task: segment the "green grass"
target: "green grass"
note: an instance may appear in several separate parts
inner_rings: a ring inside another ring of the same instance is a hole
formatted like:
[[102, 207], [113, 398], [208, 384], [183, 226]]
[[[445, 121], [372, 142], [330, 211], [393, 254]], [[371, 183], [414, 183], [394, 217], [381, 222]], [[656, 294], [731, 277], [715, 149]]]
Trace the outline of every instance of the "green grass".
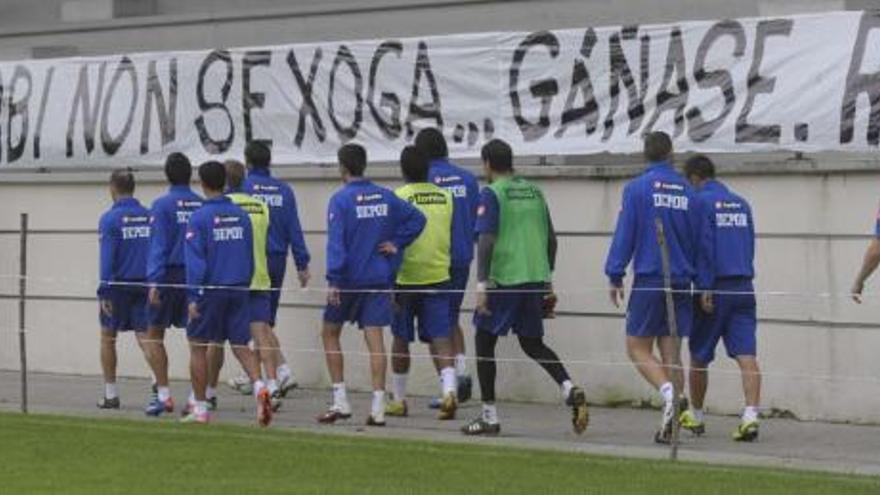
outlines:
[[799, 495], [839, 493], [854, 494], [880, 493], [880, 479], [801, 472], [714, 467], [696, 464], [630, 460], [533, 450], [301, 433], [284, 430], [259, 431], [253, 428], [222, 425], [203, 426], [112, 420], [0, 414], [0, 493], [151, 493], [163, 495], [181, 493], [420, 493], [521, 493], [551, 495], [558, 493], [597, 493], [704, 494], [727, 493], [757, 494], [795, 493]]

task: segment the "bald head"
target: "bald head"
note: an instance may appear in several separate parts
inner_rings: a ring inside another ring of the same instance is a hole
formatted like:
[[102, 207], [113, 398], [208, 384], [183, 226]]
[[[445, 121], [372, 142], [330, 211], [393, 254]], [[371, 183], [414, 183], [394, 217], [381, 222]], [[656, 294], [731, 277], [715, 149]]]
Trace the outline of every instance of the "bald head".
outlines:
[[230, 189], [240, 189], [245, 179], [246, 172], [246, 168], [244, 164], [236, 160], [227, 160], [225, 163], [227, 186]]

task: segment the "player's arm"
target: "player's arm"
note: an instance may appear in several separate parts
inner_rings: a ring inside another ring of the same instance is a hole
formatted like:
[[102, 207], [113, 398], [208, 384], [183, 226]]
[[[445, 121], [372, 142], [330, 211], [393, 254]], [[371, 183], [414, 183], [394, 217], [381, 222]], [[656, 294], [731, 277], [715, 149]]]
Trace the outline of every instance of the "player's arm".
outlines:
[[390, 200], [396, 213], [396, 225], [391, 242], [393, 244], [393, 250], [382, 249], [384, 254], [393, 256], [407, 247], [420, 235], [426, 224], [426, 218], [422, 212], [408, 202], [401, 199], [394, 195]]
[[202, 288], [205, 284], [205, 278], [207, 269], [206, 254], [207, 249], [205, 228], [198, 222], [197, 217], [193, 217], [187, 226], [185, 244], [185, 264], [187, 291], [191, 317], [193, 317], [193, 307], [197, 305], [198, 298], [202, 292]]
[[147, 279], [152, 284], [162, 283], [165, 272], [165, 264], [170, 254], [171, 246], [169, 233], [170, 229], [177, 227], [170, 220], [167, 212], [155, 205], [150, 213], [151, 217], [151, 225], [150, 246], [147, 263]]
[[696, 289], [702, 293], [700, 302], [705, 312], [711, 312], [713, 308], [711, 292], [714, 286], [716, 269], [716, 226], [713, 212], [700, 200], [696, 203], [697, 223], [697, 232]]
[[497, 237], [499, 222], [499, 207], [497, 199], [493, 191], [486, 187], [481, 194], [475, 229], [477, 237], [477, 295], [476, 310], [483, 314], [489, 314], [487, 291], [491, 282], [490, 278], [491, 270], [491, 262]]
[[339, 294], [338, 289], [344, 279], [345, 268], [347, 263], [347, 247], [345, 243], [345, 225], [346, 221], [343, 210], [337, 198], [332, 198], [328, 207], [327, 243], [326, 262], [327, 266], [326, 273], [326, 278], [329, 287], [328, 304], [339, 305]]
[[291, 251], [298, 273], [301, 285], [303, 287], [307, 284], [309, 277], [309, 272], [310, 254], [307, 247], [298, 213], [295, 197], [291, 189], [285, 191], [286, 198], [283, 206], [288, 239], [290, 239]]
[[637, 233], [637, 204], [632, 184], [624, 189], [621, 209], [606, 262], [605, 272], [610, 281], [611, 289], [610, 295], [613, 304], [618, 307], [624, 298], [623, 281], [626, 269], [632, 258], [634, 252]]
[[115, 227], [107, 217], [101, 219], [99, 226], [99, 287], [97, 293], [100, 301], [101, 309], [108, 316], [112, 314], [112, 307], [109, 300], [106, 297], [109, 291], [110, 286], [109, 282], [112, 282], [113, 272], [113, 262], [115, 258], [118, 247], [119, 239]]
[[861, 303], [865, 283], [876, 270], [880, 262], [880, 214], [878, 217], [875, 228], [875, 238], [871, 241], [866, 250], [861, 267], [853, 284], [851, 291], [852, 297], [855, 302]]
[[246, 257], [247, 263], [247, 277], [248, 285], [253, 278], [256, 268], [256, 261], [253, 248], [254, 244], [254, 231], [253, 224], [250, 218], [246, 213], [242, 216], [247, 220], [243, 225], [244, 229], [244, 238], [247, 246], [251, 248], [249, 251], [252, 255]]

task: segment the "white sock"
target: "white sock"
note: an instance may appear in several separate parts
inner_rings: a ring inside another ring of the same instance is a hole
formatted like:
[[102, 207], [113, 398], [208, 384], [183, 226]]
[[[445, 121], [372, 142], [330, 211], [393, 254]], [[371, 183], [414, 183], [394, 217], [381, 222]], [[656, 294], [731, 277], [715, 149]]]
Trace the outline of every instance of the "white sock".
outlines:
[[499, 422], [498, 419], [497, 409], [495, 404], [490, 404], [484, 403], [482, 406], [482, 414], [483, 420], [490, 424], [496, 424]]
[[659, 391], [665, 402], [669, 403], [674, 400], [674, 385], [670, 382], [665, 382], [660, 386]]
[[332, 385], [333, 391], [333, 402], [334, 406], [341, 407], [345, 409], [349, 407], [347, 396], [346, 387], [345, 383], [336, 383]]
[[279, 381], [283, 381], [284, 378], [291, 378], [293, 375], [291, 370], [288, 365], [285, 363], [278, 366], [276, 371], [277, 377]]
[[277, 380], [273, 379], [269, 379], [266, 383], [266, 385], [268, 389], [270, 394], [275, 394], [278, 390], [279, 389]]
[[456, 369], [452, 367], [446, 367], [441, 370], [441, 389], [444, 396], [447, 394], [455, 394], [457, 390], [457, 382]]
[[756, 406], [747, 406], [744, 410], [742, 417], [742, 422], [752, 422], [758, 420], [759, 412], [759, 408]]
[[163, 402], [164, 402], [168, 401], [171, 397], [171, 392], [169, 387], [157, 387], [157, 389], [158, 399]]
[[210, 386], [206, 387], [205, 395], [206, 399], [211, 399], [216, 397], [216, 389]]
[[467, 375], [467, 359], [465, 354], [461, 353], [460, 354], [456, 354], [455, 359], [455, 368], [457, 376], [463, 376]]
[[563, 399], [566, 400], [568, 399], [571, 393], [571, 391], [574, 387], [574, 384], [570, 381], [572, 380], [565, 380], [561, 385], [562, 395], [563, 393]]
[[406, 400], [406, 396], [407, 382], [408, 374], [404, 373], [392, 373], [392, 391], [395, 401], [401, 402]]
[[265, 389], [266, 389], [266, 385], [264, 381], [263, 381], [259, 379], [253, 382], [254, 395], [257, 396]]
[[371, 412], [374, 418], [383, 418], [385, 409], [385, 390], [374, 390], [373, 393]]
[[691, 411], [696, 421], [702, 423], [704, 419], [705, 414], [703, 409], [698, 409], [692, 408]]
[[193, 404], [194, 404], [197, 402], [195, 396], [194, 391], [191, 390], [188, 397], [188, 403]]
[[118, 398], [118, 392], [116, 383], [105, 383], [105, 398], [109, 399], [113, 399]]

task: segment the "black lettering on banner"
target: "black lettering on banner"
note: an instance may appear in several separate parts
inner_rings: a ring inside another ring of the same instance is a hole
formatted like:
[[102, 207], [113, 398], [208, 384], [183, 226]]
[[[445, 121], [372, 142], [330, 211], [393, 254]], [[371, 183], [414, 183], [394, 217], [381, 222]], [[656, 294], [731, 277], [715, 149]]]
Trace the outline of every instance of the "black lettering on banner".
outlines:
[[[684, 112], [688, 101], [689, 89], [686, 73], [686, 66], [682, 35], [680, 28], [676, 27], [671, 29], [663, 79], [656, 97], [656, 108], [644, 131], [645, 135], [653, 131], [654, 126], [664, 112], [673, 111], [675, 115], [673, 119], [675, 128], [673, 137], [678, 138], [684, 131]], [[670, 87], [674, 76], [676, 81], [676, 91], [672, 91]]]
[[[133, 62], [127, 57], [123, 57], [117, 67], [112, 78], [103, 102], [103, 108], [101, 118], [101, 142], [105, 153], [111, 156], [115, 154], [128, 137], [131, 129], [139, 93], [137, 74]], [[123, 74], [128, 74], [131, 85], [131, 99], [124, 125], [118, 134], [114, 136], [110, 134], [110, 109], [116, 89]]]
[[43, 88], [39, 111], [37, 119], [36, 128], [33, 143], [33, 157], [35, 160], [40, 158], [41, 154], [41, 150], [40, 146], [42, 130], [49, 96], [55, 69], [54, 67], [49, 67], [46, 73], [44, 80]]
[[732, 36], [735, 42], [733, 56], [738, 58], [743, 56], [746, 44], [746, 36], [742, 25], [736, 21], [725, 20], [714, 24], [707, 32], [697, 49], [694, 66], [694, 76], [697, 86], [703, 89], [718, 88], [722, 94], [724, 101], [724, 106], [718, 116], [709, 120], [704, 119], [701, 109], [693, 107], [687, 111], [686, 116], [688, 123], [688, 136], [692, 142], [703, 142], [709, 139], [718, 129], [734, 108], [736, 97], [733, 85], [733, 79], [729, 70], [721, 69], [706, 71], [705, 66], [708, 53], [715, 42], [724, 36]]
[[[223, 153], [229, 149], [234, 139], [235, 131], [233, 118], [226, 104], [230, 93], [233, 81], [233, 66], [229, 50], [213, 50], [204, 60], [199, 70], [196, 90], [198, 105], [203, 114], [196, 118], [195, 123], [201, 144], [205, 150], [212, 154]], [[210, 66], [217, 62], [226, 64], [226, 76], [220, 91], [221, 98], [219, 102], [207, 102], [204, 92], [205, 79]], [[219, 139], [210, 136], [206, 126], [204, 114], [213, 110], [220, 110], [225, 115], [229, 125], [229, 132], [227, 136]]]
[[862, 12], [858, 33], [854, 45], [847, 75], [845, 92], [841, 104], [840, 143], [844, 144], [853, 142], [857, 99], [863, 93], [867, 94], [870, 104], [870, 111], [866, 138], [868, 145], [877, 146], [880, 142], [880, 71], [868, 74], [860, 72], [864, 59], [869, 34], [871, 30], [880, 28], [880, 13], [874, 12]]
[[100, 63], [97, 88], [93, 101], [90, 89], [89, 66], [87, 62], [81, 65], [77, 86], [69, 117], [66, 138], [66, 157], [71, 158], [73, 154], [73, 135], [75, 127], [77, 113], [81, 114], [83, 130], [83, 137], [87, 154], [93, 151], [95, 144], [95, 136], [98, 119], [98, 113], [103, 95], [104, 79], [107, 63], [106, 61]]
[[776, 77], [764, 77], [760, 73], [767, 38], [771, 36], [789, 36], [793, 25], [793, 19], [772, 19], [760, 21], [757, 25], [754, 53], [748, 76], [748, 90], [745, 103], [736, 121], [735, 143], [779, 143], [781, 129], [779, 124], [752, 124], [747, 121], [757, 95], [772, 93], [775, 86]]
[[[599, 117], [599, 107], [594, 95], [594, 89], [589, 72], [585, 63], [585, 59], [589, 59], [597, 40], [595, 32], [591, 27], [585, 33], [581, 46], [580, 53], [584, 59], [575, 60], [572, 76], [572, 82], [562, 115], [560, 128], [555, 133], [556, 138], [562, 137], [570, 125], [584, 123], [586, 137], [591, 136], [596, 130]], [[575, 108], [574, 104], [579, 94], [583, 102], [581, 106]]]
[[299, 110], [299, 118], [297, 130], [294, 140], [295, 145], [299, 148], [302, 144], [306, 130], [306, 119], [311, 118], [313, 122], [316, 135], [319, 141], [323, 143], [326, 138], [326, 132], [323, 123], [315, 105], [313, 95], [313, 88], [317, 72], [322, 56], [322, 51], [320, 47], [316, 47], [313, 57], [308, 78], [304, 79], [298, 63], [293, 48], [289, 52], [287, 58], [288, 65], [293, 73], [302, 96], [302, 103]]
[[262, 66], [268, 67], [271, 63], [272, 52], [268, 50], [246, 51], [242, 60], [242, 100], [243, 118], [246, 144], [255, 141], [260, 142], [271, 148], [272, 143], [272, 139], [260, 139], [254, 140], [253, 135], [251, 109], [260, 109], [264, 108], [265, 102], [265, 92], [251, 92], [251, 76], [253, 67]]
[[[402, 56], [403, 46], [399, 41], [385, 41], [378, 46], [373, 56], [370, 67], [367, 97], [367, 103], [380, 131], [388, 139], [396, 139], [402, 131], [402, 127], [400, 119], [401, 109], [400, 99], [394, 92], [382, 92], [377, 106], [374, 100], [377, 73], [380, 62], [384, 55], [391, 52], [396, 54], [398, 59]], [[386, 110], [388, 118], [382, 113], [379, 109]]]
[[[415, 133], [412, 123], [417, 120], [428, 119], [434, 119], [437, 128], [443, 129], [442, 107], [436, 80], [429, 58], [427, 43], [419, 41], [412, 88], [412, 95], [406, 120], [407, 135], [410, 139]], [[427, 79], [431, 97], [431, 101], [425, 104], [419, 104], [419, 90], [423, 76]]]
[[509, 92], [514, 118], [525, 141], [535, 141], [541, 138], [548, 132], [550, 125], [549, 113], [552, 100], [558, 93], [558, 82], [551, 78], [531, 82], [530, 91], [532, 97], [540, 99], [541, 107], [538, 122], [532, 122], [523, 117], [519, 90], [520, 70], [527, 53], [534, 47], [543, 46], [549, 51], [550, 57], [554, 59], [558, 57], [560, 50], [559, 39], [550, 31], [540, 31], [529, 34], [519, 45], [515, 50], [509, 72]]
[[609, 110], [605, 119], [602, 140], [606, 141], [610, 139], [614, 130], [614, 117], [618, 109], [620, 94], [620, 83], [622, 82], [627, 92], [628, 98], [628, 107], [627, 114], [630, 120], [628, 134], [633, 134], [640, 126], [645, 113], [644, 106], [644, 100], [647, 90], [649, 72], [650, 38], [647, 34], [641, 37], [640, 52], [640, 83], [637, 89], [632, 72], [623, 50], [622, 40], [635, 40], [638, 32], [638, 26], [623, 27], [620, 34], [612, 34], [609, 39], [610, 49], [609, 53], [610, 59], [609, 90], [610, 97]]
[[[27, 142], [29, 131], [29, 103], [33, 87], [33, 81], [32, 76], [28, 68], [23, 65], [16, 65], [8, 90], [9, 107], [7, 121], [7, 163], [11, 163], [18, 160], [23, 154]], [[13, 123], [17, 117], [20, 117], [21, 124], [17, 142], [13, 145]], [[18, 89], [19, 81], [26, 81], [26, 90], [22, 96], [14, 101]]]
[[[338, 50], [331, 69], [330, 76], [328, 98], [328, 109], [330, 119], [340, 138], [343, 143], [352, 140], [357, 134], [363, 121], [363, 98], [362, 94], [363, 86], [363, 78], [356, 60], [349, 48], [345, 45], [341, 45]], [[354, 80], [354, 87], [352, 92], [355, 98], [355, 103], [353, 120], [349, 126], [345, 127], [340, 124], [336, 116], [336, 108], [334, 102], [336, 77], [340, 64], [348, 66]]]
[[155, 100], [155, 105], [161, 138], [161, 142], [163, 147], [176, 139], [177, 80], [177, 57], [169, 59], [168, 103], [166, 107], [164, 94], [157, 73], [155, 60], [151, 60], [148, 64], [148, 70], [140, 148], [140, 153], [145, 154], [149, 152], [149, 141], [152, 119], [152, 110]]

